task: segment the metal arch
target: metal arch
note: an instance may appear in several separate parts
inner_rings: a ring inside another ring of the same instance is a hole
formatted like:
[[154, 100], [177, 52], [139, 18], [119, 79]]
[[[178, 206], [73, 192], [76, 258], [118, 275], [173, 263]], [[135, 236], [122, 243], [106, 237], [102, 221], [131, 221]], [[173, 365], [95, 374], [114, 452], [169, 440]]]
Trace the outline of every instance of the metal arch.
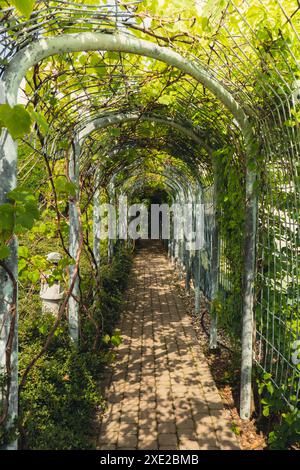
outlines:
[[[173, 180], [169, 175], [159, 172], [154, 172], [152, 169], [151, 171], [147, 171], [147, 174], [151, 175], [159, 175], [164, 176], [174, 191], [176, 186], [176, 190], [180, 189], [184, 191], [185, 195], [187, 194], [188, 188], [189, 187], [184, 184], [183, 184], [181, 180], [179, 180], [180, 182], [179, 184], [178, 180], [173, 178]], [[128, 177], [125, 181], [120, 184], [121, 187], [129, 179]], [[133, 173], [130, 178], [138, 176], [136, 173]], [[137, 181], [141, 180], [139, 179], [141, 178], [137, 178]], [[172, 186], [172, 182], [173, 183], [175, 187]], [[186, 183], [184, 179], [184, 183]]]
[[[179, 160], [183, 161], [187, 166], [194, 168], [195, 171], [197, 171], [197, 175], [199, 175], [199, 169], [196, 165], [196, 162], [193, 160], [189, 161], [189, 160], [186, 161], [179, 157], [174, 153], [172, 148], [167, 148], [163, 150], [167, 153], [168, 153]], [[142, 148], [142, 145], [139, 138], [134, 143], [134, 147], [133, 147], [132, 142], [130, 143], [126, 143], [126, 145], [122, 145], [122, 149], [114, 149], [112, 153], [114, 155], [120, 153], [128, 148], [138, 148]], [[151, 147], [152, 148], [157, 148], [155, 143], [153, 141]], [[191, 177], [196, 178], [194, 177], [196, 176], [191, 173]], [[126, 161], [123, 162], [126, 163]]]
[[[196, 198], [197, 189], [193, 195], [190, 185], [176, 167], [172, 166], [169, 166], [164, 173], [160, 172], [150, 171], [146, 174], [162, 175], [167, 179], [166, 184], [171, 185], [175, 192], [173, 199], [175, 202], [178, 197], [180, 202], [182, 194], [185, 201], [194, 203], [194, 195]], [[185, 276], [186, 288], [189, 288], [191, 277], [191, 264], [190, 266], [191, 259], [190, 252], [186, 248], [186, 243], [184, 239], [181, 225], [181, 241], [174, 239], [169, 241], [168, 253], [174, 262], [176, 259], [185, 272]], [[195, 293], [195, 302], [197, 302], [197, 298], [199, 298], [199, 291], [198, 286], [196, 286]], [[134, 185], [140, 183], [140, 176], [134, 183]], [[131, 177], [136, 177], [136, 172], [133, 176]], [[173, 178], [175, 173], [176, 179]], [[123, 184], [128, 180], [127, 178]]]
[[126, 145], [122, 144], [119, 149], [118, 147], [114, 149], [114, 155], [122, 152], [127, 149], [139, 148], [143, 148], [146, 142], [147, 148], [156, 149], [154, 150], [160, 149], [176, 158], [186, 164], [189, 168], [195, 172], [194, 177], [195, 178], [200, 175], [202, 176], [202, 173], [206, 176], [205, 167], [201, 173], [201, 161], [196, 161], [198, 160], [192, 158], [192, 156], [188, 152], [186, 158], [178, 155], [174, 150], [178, 148], [182, 150], [182, 149], [178, 144], [172, 146], [170, 142], [166, 142], [164, 146], [152, 140], [148, 141], [145, 141], [142, 139], [136, 139], [126, 143]]
[[[185, 183], [181, 186], [180, 187], [179, 183], [166, 173], [148, 171], [146, 172], [150, 174], [152, 173], [157, 175], [161, 175], [165, 177], [170, 181], [177, 182], [178, 187], [176, 188], [182, 188], [180, 189], [184, 190], [186, 196], [188, 189], [189, 191], [189, 185], [187, 184], [185, 185], [186, 182], [185, 179], [182, 179], [183, 175], [182, 173], [179, 173], [179, 176], [177, 170], [174, 166], [169, 166], [168, 169], [170, 168], [171, 169], [176, 170], [176, 176], [179, 177], [179, 180], [184, 182]], [[120, 168], [119, 168], [111, 175], [111, 180], [114, 180], [118, 174], [122, 171], [123, 171], [124, 167]], [[128, 168], [131, 168], [131, 166], [134, 166], [135, 161], [132, 165], [129, 165]], [[130, 177], [130, 178], [137, 175], [133, 174]], [[129, 179], [127, 177], [126, 181]], [[137, 167], [136, 170], [137, 172]]]
[[[191, 122], [189, 127], [177, 122], [170, 118], [162, 118], [156, 115], [145, 115], [138, 113], [116, 113], [96, 118], [89, 122], [75, 134], [74, 143], [74, 154], [70, 156], [70, 163], [69, 168], [70, 176], [74, 183], [78, 186], [79, 182], [79, 159], [82, 147], [86, 138], [91, 132], [117, 124], [133, 121], [150, 121], [168, 125], [178, 130], [186, 135], [202, 146], [211, 155], [212, 150], [197, 134], [193, 128]], [[74, 332], [78, 329], [78, 305], [76, 300], [79, 290], [79, 286], [77, 282], [74, 287], [75, 295], [69, 299], [69, 315], [71, 319], [70, 326], [71, 324], [71, 336], [76, 343], [79, 335]], [[78, 232], [72, 227], [78, 227], [77, 213], [73, 208], [74, 202], [70, 202], [70, 246], [69, 251], [74, 259], [78, 248]], [[99, 253], [100, 236], [99, 232], [100, 214], [95, 203], [94, 212], [94, 258], [100, 262]], [[95, 187], [94, 202], [99, 197], [97, 189]], [[76, 175], [74, 172], [74, 164], [76, 167]], [[72, 327], [74, 322], [74, 329]]]
[[146, 115], [136, 112], [132, 112], [130, 113], [112, 113], [93, 119], [75, 133], [74, 142], [76, 142], [76, 151], [80, 153], [85, 140], [88, 136], [88, 135], [96, 130], [105, 129], [107, 127], [132, 121], [148, 121], [155, 122], [175, 128], [181, 133], [186, 135], [204, 148], [210, 156], [213, 150], [213, 149], [205, 143], [197, 133], [197, 129], [190, 121], [188, 126], [167, 117], [162, 118], [154, 114]]
[[[94, 254], [97, 265], [98, 273], [100, 272], [100, 229], [101, 221], [99, 203], [99, 187], [100, 183], [99, 174], [99, 170], [97, 170], [94, 190], [93, 207], [93, 236], [94, 241], [93, 246]], [[109, 191], [113, 198], [115, 187], [114, 181], [118, 174], [126, 168], [135, 168], [138, 172], [137, 168], [142, 162], [142, 156], [138, 160], [133, 162], [126, 167], [126, 160], [124, 161], [122, 166], [115, 170], [113, 174], [112, 174], [108, 183]], [[76, 319], [78, 315], [78, 304], [73, 302], [70, 306], [72, 313], [70, 320], [74, 317], [75, 318], [74, 325], [75, 330], [79, 322]], [[189, 189], [189, 185], [183, 179], [183, 174], [179, 172], [178, 173], [176, 168], [172, 166], [174, 172], [177, 172], [177, 177], [184, 182], [183, 187], [185, 194]], [[108, 254], [110, 260], [113, 250], [112, 241], [109, 239]], [[70, 332], [74, 341], [77, 341], [77, 335], [72, 333], [73, 329], [71, 324]], [[78, 240], [75, 238], [72, 242], [76, 245]], [[163, 175], [167, 178], [172, 181], [167, 175]], [[72, 244], [69, 248], [71, 253]], [[155, 174], [162, 174], [158, 172]]]
[[[173, 182], [169, 179], [166, 180], [165, 184], [170, 187], [169, 188], [176, 193], [176, 192], [180, 186], [177, 186], [173, 180]], [[133, 184], [132, 188], [133, 188], [134, 191], [137, 186], [137, 188], [141, 186], [142, 186], [142, 180], [138, 178]], [[158, 174], [159, 173], [149, 172], [150, 173], [148, 174], [153, 176]], [[124, 191], [126, 193], [128, 192], [125, 188]], [[150, 176], [149, 179], [150, 181]], [[145, 181], [144, 182], [145, 184]]]
[[12, 105], [16, 104], [17, 95], [20, 84], [28, 69], [45, 58], [53, 55], [71, 52], [102, 50], [116, 52], [130, 53], [152, 58], [168, 64], [181, 70], [186, 74], [191, 76], [210, 90], [224, 105], [234, 116], [238, 122], [242, 131], [245, 135], [246, 141], [252, 134], [252, 130], [247, 115], [231, 93], [225, 89], [223, 85], [210, 75], [203, 66], [185, 58], [170, 48], [159, 46], [149, 41], [140, 39], [135, 37], [120, 33], [107, 34], [101, 33], [84, 33], [60, 35], [55, 37], [43, 38], [33, 42], [15, 54], [7, 67], [3, 76], [3, 81], [5, 84], [5, 93], [8, 103]]
[[[176, 195], [181, 192], [187, 193], [186, 192], [187, 190], [185, 184], [184, 184], [169, 176], [160, 172], [159, 172], [150, 171], [146, 173], [149, 175], [161, 175], [163, 176], [167, 179], [164, 183], [165, 185], [170, 187], [172, 191], [171, 193], [172, 197], [173, 201], [176, 200]], [[135, 187], [140, 187], [145, 181], [146, 180], [142, 181], [139, 174], [138, 175], [138, 170], [136, 169], [135, 173], [129, 178], [122, 182], [118, 187], [122, 187], [130, 178], [135, 177], [138, 177], [130, 188], [134, 190]], [[110, 181], [114, 180], [117, 175], [120, 171], [123, 171], [119, 168], [112, 176]], [[125, 195], [129, 189], [128, 190], [124, 190]], [[180, 174], [181, 178], [184, 175]], [[175, 193], [173, 195], [172, 192], [173, 192]], [[130, 166], [134, 166], [133, 164]]]
[[210, 154], [212, 153], [212, 148], [206, 144], [196, 131], [196, 127], [189, 121], [189, 127], [168, 117], [163, 118], [157, 115], [153, 114], [148, 115], [136, 112], [132, 112], [130, 113], [114, 113], [110, 115], [107, 115], [96, 118], [86, 124], [84, 128], [80, 129], [77, 133], [78, 139], [81, 145], [89, 134], [96, 130], [102, 129], [113, 125], [120, 124], [132, 121], [146, 121], [155, 122], [172, 127], [182, 133], [189, 137], [200, 145]]
[[[88, 123], [75, 134], [72, 148], [74, 152], [69, 152], [69, 177], [74, 184], [79, 188], [79, 160], [83, 144], [88, 135], [93, 131], [101, 129], [120, 123], [139, 120], [143, 121], [148, 120], [171, 126], [190, 137], [204, 148], [211, 154], [212, 150], [199, 138], [194, 129], [183, 125], [171, 119], [164, 118], [154, 115], [147, 116], [136, 113], [121, 113], [119, 114], [112, 114], [95, 119]], [[69, 252], [74, 260], [79, 246], [79, 221], [76, 206], [79, 196], [78, 190], [75, 199], [70, 200], [70, 209], [69, 220], [70, 224], [69, 235]], [[77, 279], [73, 289], [73, 296], [71, 296], [68, 303], [69, 327], [71, 339], [76, 343], [78, 342], [79, 308], [77, 300], [79, 293], [79, 283]], [[96, 186], [94, 193], [93, 224], [94, 242], [93, 251], [97, 266], [98, 274], [100, 271], [100, 214], [97, 202], [99, 194]], [[69, 269], [72, 277], [73, 265], [70, 265]], [[97, 172], [98, 177], [99, 179], [99, 172]]]
[[[166, 171], [167, 169], [172, 168], [172, 169], [181, 180], [185, 174], [177, 170], [177, 168], [172, 165], [168, 165], [164, 170]], [[112, 175], [112, 178], [115, 178], [117, 173], [118, 173], [126, 168], [126, 161], [124, 161], [122, 167], [118, 168]], [[143, 157], [144, 156], [140, 156], [139, 159], [136, 160], [127, 166], [127, 168], [129, 168], [135, 164], [137, 165], [141, 163], [142, 163]], [[190, 174], [190, 176], [193, 180], [194, 179], [192, 174]], [[156, 174], [162, 174], [161, 172], [157, 172]], [[163, 176], [169, 177], [169, 175], [165, 175]]]

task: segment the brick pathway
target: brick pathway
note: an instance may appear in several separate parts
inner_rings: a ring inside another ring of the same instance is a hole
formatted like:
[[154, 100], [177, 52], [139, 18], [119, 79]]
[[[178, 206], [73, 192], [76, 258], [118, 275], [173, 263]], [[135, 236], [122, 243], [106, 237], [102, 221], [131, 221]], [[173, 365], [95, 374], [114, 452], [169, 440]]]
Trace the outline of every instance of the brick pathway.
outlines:
[[98, 438], [98, 449], [140, 449], [187, 450], [238, 449], [237, 439], [231, 430], [229, 414], [224, 408], [205, 358], [198, 343], [189, 317], [171, 282], [172, 266], [158, 245], [152, 242], [139, 250], [135, 258], [128, 291], [128, 300], [120, 325], [123, 342], [118, 349], [117, 358], [106, 391], [108, 407], [103, 417]]

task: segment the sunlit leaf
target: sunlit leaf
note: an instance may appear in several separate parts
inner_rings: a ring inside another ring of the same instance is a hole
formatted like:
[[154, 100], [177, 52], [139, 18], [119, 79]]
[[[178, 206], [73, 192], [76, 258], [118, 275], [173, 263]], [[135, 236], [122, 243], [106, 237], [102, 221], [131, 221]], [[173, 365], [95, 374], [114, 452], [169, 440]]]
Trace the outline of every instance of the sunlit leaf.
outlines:
[[25, 109], [22, 105], [17, 105], [12, 108], [7, 104], [2, 104], [0, 107], [0, 127], [4, 127], [8, 129], [9, 132], [14, 139], [20, 138], [29, 133], [31, 125], [31, 118], [29, 113]]
[[9, 4], [10, 3], [14, 6], [15, 6], [19, 13], [23, 15], [28, 18], [29, 18], [33, 10], [36, 0], [9, 0]]

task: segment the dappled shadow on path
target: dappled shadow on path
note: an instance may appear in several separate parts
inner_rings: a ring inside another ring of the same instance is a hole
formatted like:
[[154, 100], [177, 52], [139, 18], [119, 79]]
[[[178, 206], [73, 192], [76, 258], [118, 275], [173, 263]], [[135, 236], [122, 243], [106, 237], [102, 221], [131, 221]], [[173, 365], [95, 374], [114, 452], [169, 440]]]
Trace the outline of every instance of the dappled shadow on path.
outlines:
[[158, 242], [149, 241], [142, 244], [136, 255], [128, 289], [126, 306], [122, 315], [120, 326], [123, 342], [118, 349], [116, 364], [107, 380], [106, 395], [108, 405], [99, 428], [97, 449], [160, 449], [169, 450], [184, 449], [189, 450], [238, 449], [237, 440], [231, 429], [230, 414], [224, 408], [204, 355], [198, 343], [189, 317], [171, 281], [173, 269]]

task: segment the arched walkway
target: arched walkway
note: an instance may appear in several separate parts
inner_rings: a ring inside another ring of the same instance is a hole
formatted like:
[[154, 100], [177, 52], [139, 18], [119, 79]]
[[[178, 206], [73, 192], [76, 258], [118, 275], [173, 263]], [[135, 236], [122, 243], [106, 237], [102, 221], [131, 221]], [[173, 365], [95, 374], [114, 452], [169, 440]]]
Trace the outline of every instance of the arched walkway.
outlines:
[[[24, 409], [32, 411], [32, 401], [21, 407], [27, 384], [34, 388], [35, 373], [63, 325], [67, 349], [79, 355], [78, 364], [87, 352], [102, 359], [112, 341], [121, 295], [125, 287], [130, 259], [130, 211], [139, 203], [148, 208], [154, 200], [189, 210], [170, 216], [166, 245], [169, 258], [185, 273], [185, 287], [194, 286], [193, 310], [198, 316], [202, 297], [209, 306], [209, 349], [218, 349], [219, 333], [227, 332], [239, 357], [240, 419], [251, 420], [253, 396], [258, 397], [254, 414], [288, 424], [298, 417], [300, 389], [299, 372], [300, 351], [299, 292], [299, 157], [300, 145], [299, 4], [298, 0], [188, 2], [187, 11], [177, 2], [139, 2], [90, 5], [80, 0], [33, 0], [29, 2], [6, 1], [1, 8], [0, 87], [0, 384], [0, 446], [16, 450], [21, 425], [26, 436]], [[137, 255], [122, 326], [125, 339], [107, 395], [113, 415], [104, 417], [99, 446], [118, 447], [231, 448], [233, 435], [188, 318], [170, 282], [172, 266], [157, 245], [142, 248]], [[42, 325], [35, 334], [38, 345], [32, 349], [32, 337], [24, 354], [21, 332], [24, 320], [20, 306], [25, 299], [37, 318], [43, 320], [43, 307], [36, 301], [41, 283], [49, 279], [49, 291], [55, 283], [64, 283], [64, 293], [56, 292], [57, 313], [52, 326]], [[107, 205], [114, 227], [108, 241], [100, 238]], [[201, 247], [192, 245], [188, 236], [195, 233], [202, 242]], [[284, 446], [290, 446], [295, 437], [289, 427]], [[55, 249], [55, 263], [49, 265], [46, 251]], [[95, 371], [88, 371], [96, 388]], [[77, 448], [74, 440], [63, 445]]]
[[238, 442], [232, 430], [229, 411], [225, 410], [204, 355], [199, 345], [189, 316], [172, 282], [174, 270], [158, 241], [143, 241], [141, 248], [137, 250], [127, 294], [127, 300], [121, 320], [120, 327], [123, 343], [118, 349], [115, 365], [108, 380], [106, 392], [107, 409], [103, 416], [97, 446], [101, 449], [162, 449], [166, 450], [187, 449], [213, 450], [238, 449]]

